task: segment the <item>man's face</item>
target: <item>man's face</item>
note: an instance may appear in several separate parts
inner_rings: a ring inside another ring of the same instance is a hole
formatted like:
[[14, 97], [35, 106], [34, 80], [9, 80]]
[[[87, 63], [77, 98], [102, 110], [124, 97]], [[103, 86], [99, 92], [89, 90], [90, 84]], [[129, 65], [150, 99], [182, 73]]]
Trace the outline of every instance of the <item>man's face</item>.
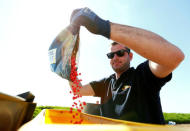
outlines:
[[[114, 53], [114, 57], [110, 60], [110, 64], [111, 64], [113, 70], [117, 73], [122, 73], [127, 70], [130, 66], [130, 61], [132, 58], [132, 53], [130, 53], [130, 55], [126, 52], [125, 51], [123, 56], [119, 56], [115, 54]], [[120, 44], [117, 44], [111, 47], [111, 52], [115, 52], [121, 50], [126, 50], [125, 46]]]

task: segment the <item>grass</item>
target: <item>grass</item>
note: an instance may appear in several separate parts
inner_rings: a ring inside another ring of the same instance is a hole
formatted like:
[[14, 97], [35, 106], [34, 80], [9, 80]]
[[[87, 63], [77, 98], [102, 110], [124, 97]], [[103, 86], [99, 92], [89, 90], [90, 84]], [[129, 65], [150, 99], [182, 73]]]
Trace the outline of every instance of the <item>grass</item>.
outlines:
[[[186, 124], [188, 123], [189, 125], [190, 121], [190, 113], [164, 113], [165, 122], [168, 123], [168, 121], [173, 121], [177, 123], [175, 124]], [[37, 106], [34, 112], [33, 117], [34, 118], [40, 113], [42, 109], [68, 109], [69, 111], [70, 107], [66, 107], [54, 106]]]
[[168, 123], [168, 121], [173, 121], [177, 123], [175, 124], [187, 124], [188, 123], [189, 125], [190, 121], [190, 113], [164, 113], [164, 115], [166, 123]]

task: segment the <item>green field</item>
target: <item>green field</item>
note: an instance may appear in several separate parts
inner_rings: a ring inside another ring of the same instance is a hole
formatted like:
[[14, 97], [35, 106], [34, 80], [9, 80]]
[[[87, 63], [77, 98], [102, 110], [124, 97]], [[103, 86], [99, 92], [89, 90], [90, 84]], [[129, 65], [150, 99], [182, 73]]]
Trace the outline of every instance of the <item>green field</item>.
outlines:
[[[165, 121], [167, 124], [168, 122], [169, 121], [173, 121], [177, 123], [175, 124], [185, 124], [190, 123], [190, 113], [164, 113]], [[43, 109], [68, 109], [69, 111], [70, 107], [66, 107], [52, 106], [37, 106], [34, 112], [33, 117], [33, 118], [37, 116], [41, 111]]]
[[164, 115], [166, 123], [168, 123], [168, 121], [175, 121], [177, 125], [178, 124], [185, 124], [190, 123], [190, 113], [164, 113]]

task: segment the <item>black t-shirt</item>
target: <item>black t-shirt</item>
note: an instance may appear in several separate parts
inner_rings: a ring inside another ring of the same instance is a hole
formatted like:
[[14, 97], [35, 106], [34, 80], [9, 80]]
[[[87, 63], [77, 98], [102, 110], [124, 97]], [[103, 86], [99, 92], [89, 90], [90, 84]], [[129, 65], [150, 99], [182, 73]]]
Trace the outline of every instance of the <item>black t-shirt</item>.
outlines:
[[90, 83], [95, 93], [95, 96], [97, 96], [101, 97], [101, 104], [100, 108], [101, 116], [118, 119], [138, 122], [158, 124], [164, 124], [164, 119], [161, 106], [160, 99], [160, 90], [162, 86], [172, 78], [172, 73], [166, 77], [161, 79], [156, 77], [150, 70], [148, 63], [148, 61], [146, 61], [138, 66], [136, 69], [132, 68], [129, 69], [121, 75], [119, 79], [117, 81], [114, 74], [107, 78], [105, 78], [99, 81], [94, 81]]

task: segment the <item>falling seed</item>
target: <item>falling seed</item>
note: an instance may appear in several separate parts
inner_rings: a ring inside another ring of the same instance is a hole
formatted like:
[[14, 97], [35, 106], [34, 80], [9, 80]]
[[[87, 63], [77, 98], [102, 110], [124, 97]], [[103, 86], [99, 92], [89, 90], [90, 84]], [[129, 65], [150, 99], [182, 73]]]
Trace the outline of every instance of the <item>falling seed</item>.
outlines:
[[81, 112], [81, 110], [79, 109], [76, 110], [79, 112]]

